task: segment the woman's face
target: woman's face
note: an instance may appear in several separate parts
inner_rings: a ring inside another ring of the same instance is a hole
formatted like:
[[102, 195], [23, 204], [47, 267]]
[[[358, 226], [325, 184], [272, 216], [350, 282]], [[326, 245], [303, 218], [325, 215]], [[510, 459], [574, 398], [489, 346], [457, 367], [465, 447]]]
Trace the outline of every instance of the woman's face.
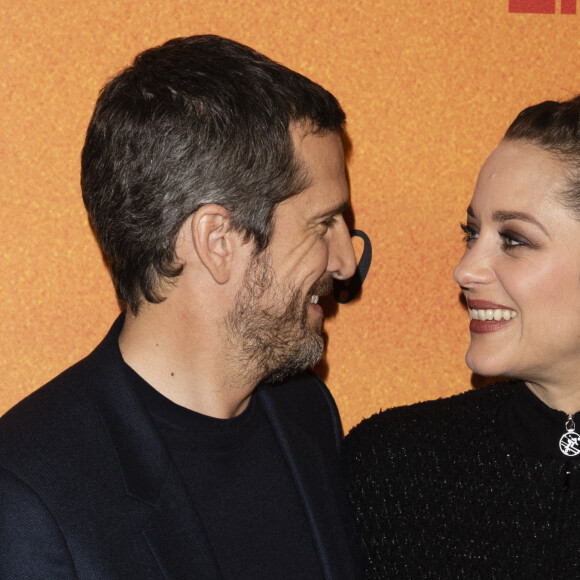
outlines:
[[508, 141], [500, 144], [482, 167], [469, 208], [465, 225], [466, 251], [453, 273], [466, 298], [470, 315], [471, 342], [466, 355], [467, 364], [473, 372], [483, 375], [515, 377], [547, 386], [577, 383], [580, 378], [580, 224], [558, 199], [558, 194], [565, 186], [564, 165], [547, 152], [529, 143]]

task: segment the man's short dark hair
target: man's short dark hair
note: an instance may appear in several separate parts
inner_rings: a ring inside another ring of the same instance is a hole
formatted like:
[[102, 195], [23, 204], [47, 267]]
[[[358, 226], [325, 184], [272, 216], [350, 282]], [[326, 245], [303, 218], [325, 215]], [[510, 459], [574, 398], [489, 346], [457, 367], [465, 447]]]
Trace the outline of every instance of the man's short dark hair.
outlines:
[[107, 258], [118, 297], [136, 313], [143, 299], [153, 303], [163, 301], [165, 285], [183, 270], [175, 255], [176, 237], [184, 221], [204, 204], [216, 203], [230, 211], [233, 227], [255, 243], [257, 253], [266, 248], [272, 235], [274, 210], [278, 203], [304, 190], [308, 185], [308, 176], [295, 156], [290, 128], [303, 125], [305, 132], [342, 131], [346, 117], [337, 100], [319, 85], [242, 44], [213, 35], [174, 39], [139, 54], [132, 65], [113, 78], [101, 91], [88, 130], [82, 154], [81, 184], [85, 206], [98, 241]]

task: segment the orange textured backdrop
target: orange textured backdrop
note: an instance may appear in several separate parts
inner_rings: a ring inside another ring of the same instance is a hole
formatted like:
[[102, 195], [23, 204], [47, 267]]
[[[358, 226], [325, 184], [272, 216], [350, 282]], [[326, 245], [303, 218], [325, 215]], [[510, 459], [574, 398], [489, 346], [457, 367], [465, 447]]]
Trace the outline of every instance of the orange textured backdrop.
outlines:
[[319, 82], [336, 94], [347, 113], [353, 150], [348, 164], [356, 226], [367, 230], [374, 243], [374, 262], [360, 299], [343, 307], [325, 324], [329, 335], [326, 380], [337, 399], [346, 430], [378, 409], [460, 392], [470, 387], [472, 376], [462, 361], [468, 340], [467, 319], [450, 272], [463, 251], [459, 228], [479, 167], [521, 107], [549, 98], [566, 98], [580, 90], [580, 15], [560, 13], [560, 0], [556, 0], [554, 14], [509, 13], [509, 0], [464, 1], [456, 0], [220, 0], [0, 0], [0, 192], [1, 252], [0, 301], [0, 413], [90, 351], [104, 335], [118, 311], [111, 284], [87, 222], [79, 191], [79, 158], [85, 131], [100, 86], [138, 52], [176, 36], [213, 32], [244, 42]]

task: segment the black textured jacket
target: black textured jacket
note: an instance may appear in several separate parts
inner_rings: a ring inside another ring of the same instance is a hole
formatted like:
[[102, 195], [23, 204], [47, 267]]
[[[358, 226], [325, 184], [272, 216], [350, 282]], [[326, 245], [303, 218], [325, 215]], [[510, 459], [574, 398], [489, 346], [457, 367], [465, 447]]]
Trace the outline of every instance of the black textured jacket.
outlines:
[[[559, 449], [559, 439], [566, 431], [567, 414], [548, 408], [520, 382], [499, 384], [449, 398], [388, 410], [365, 420], [350, 432], [345, 441], [345, 465], [348, 486], [360, 528], [367, 579], [437, 578], [445, 579], [468, 578], [529, 579], [580, 578], [580, 456], [566, 457]], [[580, 417], [575, 417], [580, 432]]]

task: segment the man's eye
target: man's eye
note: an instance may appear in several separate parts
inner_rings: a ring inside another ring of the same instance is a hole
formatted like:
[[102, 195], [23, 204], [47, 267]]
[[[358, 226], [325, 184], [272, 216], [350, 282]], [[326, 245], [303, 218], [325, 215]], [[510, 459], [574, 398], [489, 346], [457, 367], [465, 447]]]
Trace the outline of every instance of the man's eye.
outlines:
[[333, 225], [335, 225], [337, 221], [336, 216], [333, 216], [321, 223], [326, 227], [329, 228], [333, 227]]
[[462, 223], [460, 226], [464, 234], [463, 238], [463, 242], [468, 243], [478, 238], [479, 234], [476, 230], [472, 228], [472, 227]]
[[322, 235], [325, 235], [328, 231], [328, 230], [333, 228], [333, 226], [337, 223], [337, 219], [336, 216], [333, 216], [329, 218], [320, 223]]

